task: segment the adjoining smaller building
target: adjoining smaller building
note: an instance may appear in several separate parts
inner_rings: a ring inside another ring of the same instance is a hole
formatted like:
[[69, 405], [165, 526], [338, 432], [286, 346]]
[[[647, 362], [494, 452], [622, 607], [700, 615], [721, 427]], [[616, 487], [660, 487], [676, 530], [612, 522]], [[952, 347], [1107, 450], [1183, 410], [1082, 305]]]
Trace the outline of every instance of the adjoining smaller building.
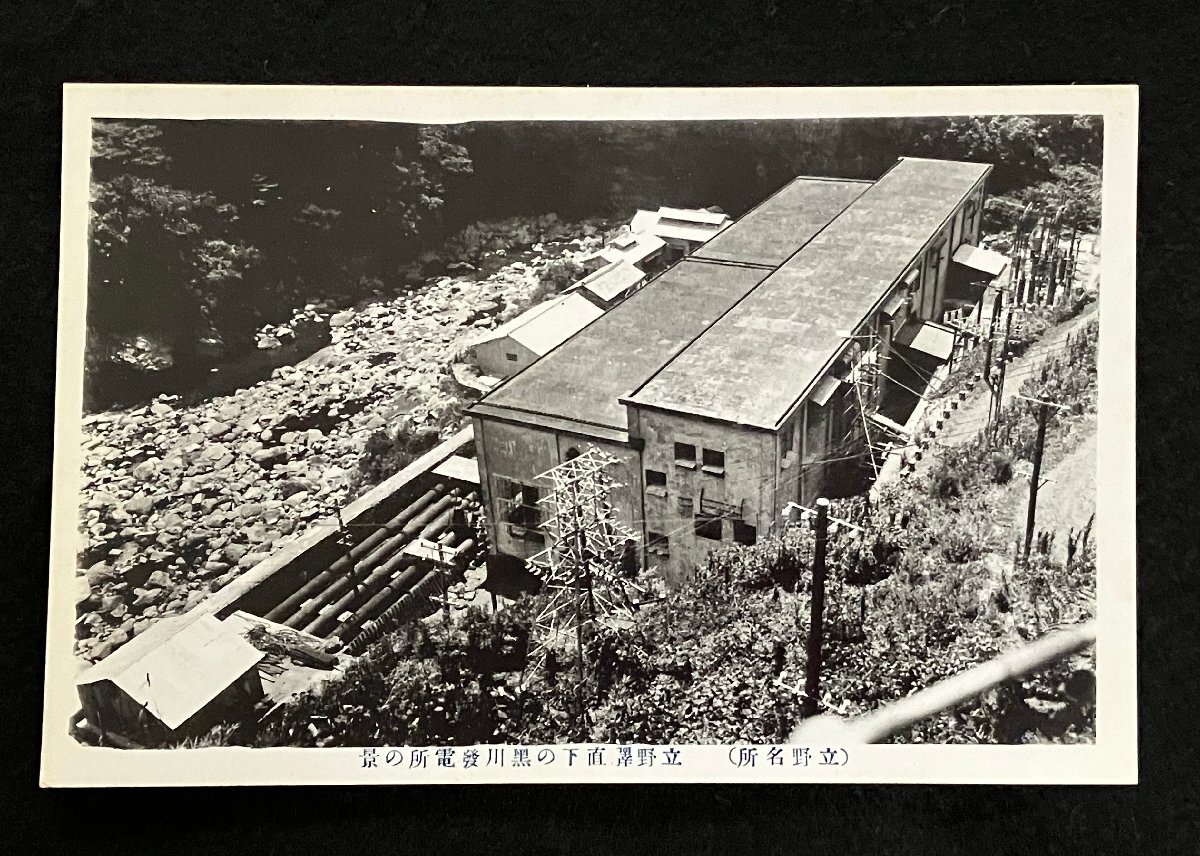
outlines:
[[609, 264], [591, 273], [571, 287], [569, 291], [579, 293], [602, 310], [607, 311], [634, 293], [647, 280], [647, 274], [631, 263], [621, 260]]
[[636, 267], [649, 274], [655, 273], [665, 267], [664, 251], [667, 243], [661, 238], [648, 232], [634, 232], [626, 225], [601, 249], [583, 261], [585, 268], [594, 271], [616, 262], [625, 262]]
[[162, 619], [77, 677], [76, 684], [87, 723], [102, 735], [114, 734], [141, 745], [152, 745], [202, 734], [216, 724], [239, 719], [250, 713], [264, 694], [258, 667], [265, 654], [213, 616], [196, 612]]
[[633, 233], [652, 235], [664, 241], [668, 247], [663, 256], [668, 264], [690, 254], [733, 223], [727, 214], [700, 209], [681, 209], [661, 206], [657, 211], [638, 210], [630, 222], [630, 229]]
[[572, 292], [538, 304], [520, 315], [475, 339], [471, 346], [476, 364], [483, 375], [501, 379], [511, 377], [534, 362], [603, 314], [605, 310], [580, 293]]

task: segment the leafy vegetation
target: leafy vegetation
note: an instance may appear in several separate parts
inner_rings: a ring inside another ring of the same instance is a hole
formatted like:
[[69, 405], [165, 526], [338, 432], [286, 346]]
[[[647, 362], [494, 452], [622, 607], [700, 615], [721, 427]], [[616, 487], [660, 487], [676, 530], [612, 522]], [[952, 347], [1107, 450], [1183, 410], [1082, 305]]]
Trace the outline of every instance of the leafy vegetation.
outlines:
[[230, 123], [142, 123], [99, 120], [93, 128], [91, 261], [89, 269], [89, 328], [93, 371], [122, 354], [122, 346], [137, 336], [150, 337], [171, 360], [195, 356], [197, 348], [249, 347], [253, 330], [265, 320], [281, 320], [306, 299], [352, 298], [367, 293], [413, 258], [426, 241], [439, 239], [439, 217], [451, 180], [471, 172], [471, 160], [451, 129], [415, 126], [312, 123], [237, 123], [237, 146], [230, 146]]

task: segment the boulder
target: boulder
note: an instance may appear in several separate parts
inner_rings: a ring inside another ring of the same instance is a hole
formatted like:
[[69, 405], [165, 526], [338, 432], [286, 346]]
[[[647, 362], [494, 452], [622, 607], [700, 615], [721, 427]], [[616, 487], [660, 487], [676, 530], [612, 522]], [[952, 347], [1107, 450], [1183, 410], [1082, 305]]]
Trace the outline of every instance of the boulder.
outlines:
[[266, 448], [252, 454], [251, 458], [255, 463], [264, 468], [269, 468], [285, 461], [288, 457], [288, 452], [286, 448], [282, 447], [275, 447], [271, 448]]
[[153, 500], [148, 496], [143, 493], [138, 493], [124, 503], [123, 508], [126, 513], [132, 517], [139, 518], [148, 515], [153, 508], [154, 504]]
[[151, 573], [144, 584], [146, 588], [168, 588], [172, 586], [172, 581], [169, 574], [162, 570], [157, 570]]
[[157, 457], [152, 457], [135, 466], [132, 470], [132, 475], [140, 481], [150, 481], [154, 479], [158, 473], [161, 462]]
[[136, 609], [143, 609], [147, 606], [158, 603], [164, 599], [166, 593], [160, 588], [153, 589], [135, 589], [136, 596], [132, 605]]
[[227, 457], [233, 457], [226, 446], [221, 443], [213, 443], [206, 446], [200, 454], [200, 458], [205, 461], [214, 462], [219, 461]]
[[101, 561], [88, 568], [85, 575], [90, 585], [94, 587], [99, 587], [115, 581], [117, 578], [108, 563]]
[[346, 310], [334, 314], [329, 320], [329, 325], [332, 329], [346, 326], [354, 319], [354, 313], [350, 310]]

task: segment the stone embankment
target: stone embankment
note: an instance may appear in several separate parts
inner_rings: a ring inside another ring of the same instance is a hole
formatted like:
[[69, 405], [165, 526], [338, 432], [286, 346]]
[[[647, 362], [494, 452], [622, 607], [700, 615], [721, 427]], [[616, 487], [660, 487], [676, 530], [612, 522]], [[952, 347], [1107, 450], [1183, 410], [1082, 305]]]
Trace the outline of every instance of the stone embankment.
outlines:
[[84, 419], [77, 653], [86, 660], [98, 660], [159, 617], [186, 611], [347, 501], [363, 444], [374, 431], [406, 421], [416, 426], [437, 424], [446, 434], [457, 428], [453, 416], [457, 402], [450, 370], [451, 358], [475, 335], [516, 314], [538, 285], [540, 271], [553, 258], [584, 255], [600, 244], [597, 237], [543, 244], [490, 274], [434, 278], [416, 291], [330, 316], [332, 343], [297, 365], [277, 369], [270, 378], [235, 393], [186, 408], [169, 396], [133, 410], [92, 414]]

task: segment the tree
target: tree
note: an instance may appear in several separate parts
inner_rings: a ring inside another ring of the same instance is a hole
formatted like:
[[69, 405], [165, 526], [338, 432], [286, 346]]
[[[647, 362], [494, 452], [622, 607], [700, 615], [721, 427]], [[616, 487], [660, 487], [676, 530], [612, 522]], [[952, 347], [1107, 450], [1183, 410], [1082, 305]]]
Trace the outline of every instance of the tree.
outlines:
[[170, 160], [153, 142], [159, 135], [154, 128], [117, 123], [100, 123], [95, 138], [91, 200], [89, 287], [89, 325], [102, 342], [145, 331], [163, 337], [170, 346], [188, 345], [220, 318], [233, 291], [259, 259], [258, 251], [232, 233], [237, 209], [206, 192], [199, 193], [172, 186], [161, 179]]

